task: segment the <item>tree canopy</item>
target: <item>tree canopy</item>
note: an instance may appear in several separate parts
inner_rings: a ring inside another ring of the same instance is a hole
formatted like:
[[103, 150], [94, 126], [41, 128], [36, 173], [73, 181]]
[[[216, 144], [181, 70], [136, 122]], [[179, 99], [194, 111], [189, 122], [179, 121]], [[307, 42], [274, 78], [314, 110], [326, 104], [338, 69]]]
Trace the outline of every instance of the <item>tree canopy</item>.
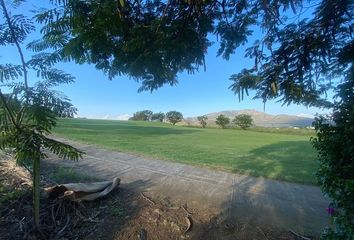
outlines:
[[151, 117], [152, 122], [153, 121], [156, 121], [163, 122], [164, 118], [165, 120], [165, 114], [163, 112], [159, 112], [157, 113], [153, 113]]
[[208, 118], [206, 115], [201, 115], [203, 116], [198, 116], [197, 119], [201, 125], [203, 129], [204, 128], [207, 126], [207, 122]]
[[230, 118], [222, 114], [220, 114], [216, 119], [215, 123], [220, 126], [220, 127], [224, 129], [230, 122]]
[[236, 118], [233, 119], [233, 123], [238, 126], [242, 129], [245, 130], [253, 125], [253, 120], [251, 116], [252, 115], [244, 114], [240, 114], [234, 117]]
[[166, 119], [171, 123], [174, 125], [178, 122], [182, 121], [183, 120], [183, 116], [182, 113], [181, 113], [177, 111], [170, 111], [166, 113]]
[[50, 47], [68, 60], [74, 60], [79, 63], [89, 62], [105, 72], [111, 79], [122, 74], [128, 75], [141, 83], [140, 91], [147, 90], [154, 90], [165, 84], [175, 85], [178, 81], [177, 74], [183, 71], [193, 73], [206, 64], [204, 59], [207, 49], [213, 44], [207, 36], [216, 35], [220, 44], [217, 55], [228, 60], [238, 47], [245, 44], [255, 29], [262, 29], [263, 35], [246, 51], [245, 56], [254, 59], [254, 66], [231, 76], [232, 84], [229, 88], [242, 98], [251, 89], [257, 90], [255, 96], [264, 100], [279, 98], [284, 103], [300, 103], [309, 106], [329, 107], [330, 103], [325, 98], [326, 92], [334, 86], [333, 78], [341, 78], [341, 74], [349, 66], [342, 59], [353, 53], [353, 2], [340, 0], [303, 1], [299, 0], [270, 1], [258, 0], [247, 1], [243, 0], [208, 0], [204, 1], [174, 0], [164, 1], [114, 0], [81, 1], [69, 0], [53, 0], [56, 6], [37, 15], [37, 21], [46, 25], [42, 29], [43, 39], [34, 42], [29, 46], [37, 50]]
[[151, 121], [151, 120], [153, 113], [151, 110], [141, 110], [143, 111], [139, 111], [135, 112], [131, 118], [129, 118], [129, 120], [142, 121]]

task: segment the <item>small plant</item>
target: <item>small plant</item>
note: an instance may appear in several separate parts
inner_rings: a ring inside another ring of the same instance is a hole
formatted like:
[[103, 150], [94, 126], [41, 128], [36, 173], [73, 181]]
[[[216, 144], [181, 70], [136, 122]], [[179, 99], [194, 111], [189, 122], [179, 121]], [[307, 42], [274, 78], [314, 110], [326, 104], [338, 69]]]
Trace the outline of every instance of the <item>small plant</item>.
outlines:
[[110, 214], [113, 216], [117, 217], [121, 217], [125, 215], [125, 211], [124, 208], [120, 202], [118, 202], [118, 203], [110, 208]]
[[[75, 79], [70, 75], [58, 69], [54, 68], [55, 63], [59, 62], [62, 58], [59, 53], [46, 53], [42, 52], [35, 55], [28, 61], [26, 61], [23, 53], [22, 46], [28, 34], [34, 30], [34, 25], [28, 18], [21, 14], [17, 15], [11, 15], [7, 7], [15, 7], [23, 1], [15, 1], [6, 5], [4, 0], [0, 0], [0, 10], [2, 14], [4, 22], [1, 26], [0, 37], [0, 46], [16, 46], [17, 51], [20, 60], [20, 64], [0, 64], [0, 82], [4, 88], [0, 89], [0, 130], [1, 134], [0, 143], [0, 149], [13, 149], [15, 153], [14, 157], [18, 165], [27, 165], [33, 169], [33, 202], [34, 224], [36, 229], [40, 230], [40, 168], [41, 160], [46, 157], [44, 149], [59, 156], [61, 158], [76, 160], [80, 158], [82, 153], [78, 150], [71, 146], [60, 142], [48, 136], [56, 124], [56, 117], [71, 117], [75, 114], [76, 110], [67, 98], [52, 88], [62, 84], [71, 83]], [[32, 71], [34, 77], [33, 81], [29, 81], [29, 71]], [[29, 44], [29, 48], [33, 49], [35, 44]], [[40, 51], [41, 47], [36, 49]]]
[[222, 128], [225, 129], [228, 124], [230, 123], [230, 119], [226, 116], [222, 114], [221, 114], [216, 118], [216, 122], [214, 122]]
[[22, 189], [8, 189], [4, 184], [0, 183], [0, 205], [3, 204], [4, 204], [12, 200], [17, 199], [21, 197], [27, 193], [27, 191]]

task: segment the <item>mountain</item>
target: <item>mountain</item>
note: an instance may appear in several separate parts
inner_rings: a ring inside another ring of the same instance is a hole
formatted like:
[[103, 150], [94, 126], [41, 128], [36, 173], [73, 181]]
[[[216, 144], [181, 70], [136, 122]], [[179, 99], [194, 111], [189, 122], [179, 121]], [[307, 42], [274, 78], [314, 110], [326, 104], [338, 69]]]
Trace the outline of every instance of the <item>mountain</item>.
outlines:
[[[256, 126], [269, 127], [279, 127], [277, 128], [286, 127], [307, 127], [312, 125], [313, 119], [311, 118], [299, 116], [289, 115], [283, 114], [277, 115], [273, 115], [258, 111], [254, 110], [238, 110], [240, 111], [232, 110], [227, 110], [229, 111], [224, 111], [206, 114], [208, 118], [208, 125], [212, 126], [215, 125], [215, 121], [218, 115], [222, 114], [230, 118], [231, 121], [235, 116], [241, 114], [247, 114], [251, 116]], [[190, 117], [184, 119], [185, 123], [189, 125], [200, 125], [196, 117]]]

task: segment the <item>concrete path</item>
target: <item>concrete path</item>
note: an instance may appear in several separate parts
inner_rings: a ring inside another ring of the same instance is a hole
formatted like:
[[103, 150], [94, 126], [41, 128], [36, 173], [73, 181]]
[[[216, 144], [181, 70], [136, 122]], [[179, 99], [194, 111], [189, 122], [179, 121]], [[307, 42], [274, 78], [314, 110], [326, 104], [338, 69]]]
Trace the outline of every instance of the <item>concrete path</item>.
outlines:
[[300, 233], [318, 233], [327, 223], [327, 215], [325, 210], [328, 205], [328, 201], [323, 195], [318, 187], [278, 181], [235, 174], [218, 171], [165, 161], [156, 160], [125, 153], [106, 150], [83, 144], [65, 140], [65, 141], [82, 150], [86, 153], [83, 159], [77, 162], [60, 160], [54, 157], [50, 158], [45, 162], [57, 164], [58, 163], [76, 168], [81, 172], [106, 179], [110, 179], [117, 176], [122, 180], [122, 187], [140, 191], [147, 191], [156, 192], [162, 195], [166, 195], [177, 201], [184, 202], [195, 207], [211, 207], [215, 209], [219, 209], [222, 214], [237, 220], [255, 222], [263, 225], [274, 226], [286, 229], [290, 228]]

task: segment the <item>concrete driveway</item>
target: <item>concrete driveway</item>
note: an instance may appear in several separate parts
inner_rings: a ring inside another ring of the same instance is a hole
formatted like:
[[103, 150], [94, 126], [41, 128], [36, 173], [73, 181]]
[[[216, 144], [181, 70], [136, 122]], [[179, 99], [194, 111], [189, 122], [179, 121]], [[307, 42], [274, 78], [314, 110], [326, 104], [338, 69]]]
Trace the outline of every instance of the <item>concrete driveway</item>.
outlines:
[[240, 175], [182, 164], [158, 160], [120, 152], [111, 151], [80, 143], [64, 140], [66, 142], [82, 150], [86, 153], [83, 159], [76, 162], [72, 161], [64, 161], [54, 157], [48, 158], [46, 162], [72, 167], [81, 172], [105, 179], [110, 179], [117, 176], [121, 179], [122, 183], [121, 187], [139, 191], [158, 193], [180, 202], [187, 202], [189, 206], [218, 209], [223, 216], [240, 221], [253, 221], [259, 224], [286, 229], [292, 229], [300, 233], [317, 233], [328, 223], [328, 217], [325, 210], [329, 203], [318, 187]]

